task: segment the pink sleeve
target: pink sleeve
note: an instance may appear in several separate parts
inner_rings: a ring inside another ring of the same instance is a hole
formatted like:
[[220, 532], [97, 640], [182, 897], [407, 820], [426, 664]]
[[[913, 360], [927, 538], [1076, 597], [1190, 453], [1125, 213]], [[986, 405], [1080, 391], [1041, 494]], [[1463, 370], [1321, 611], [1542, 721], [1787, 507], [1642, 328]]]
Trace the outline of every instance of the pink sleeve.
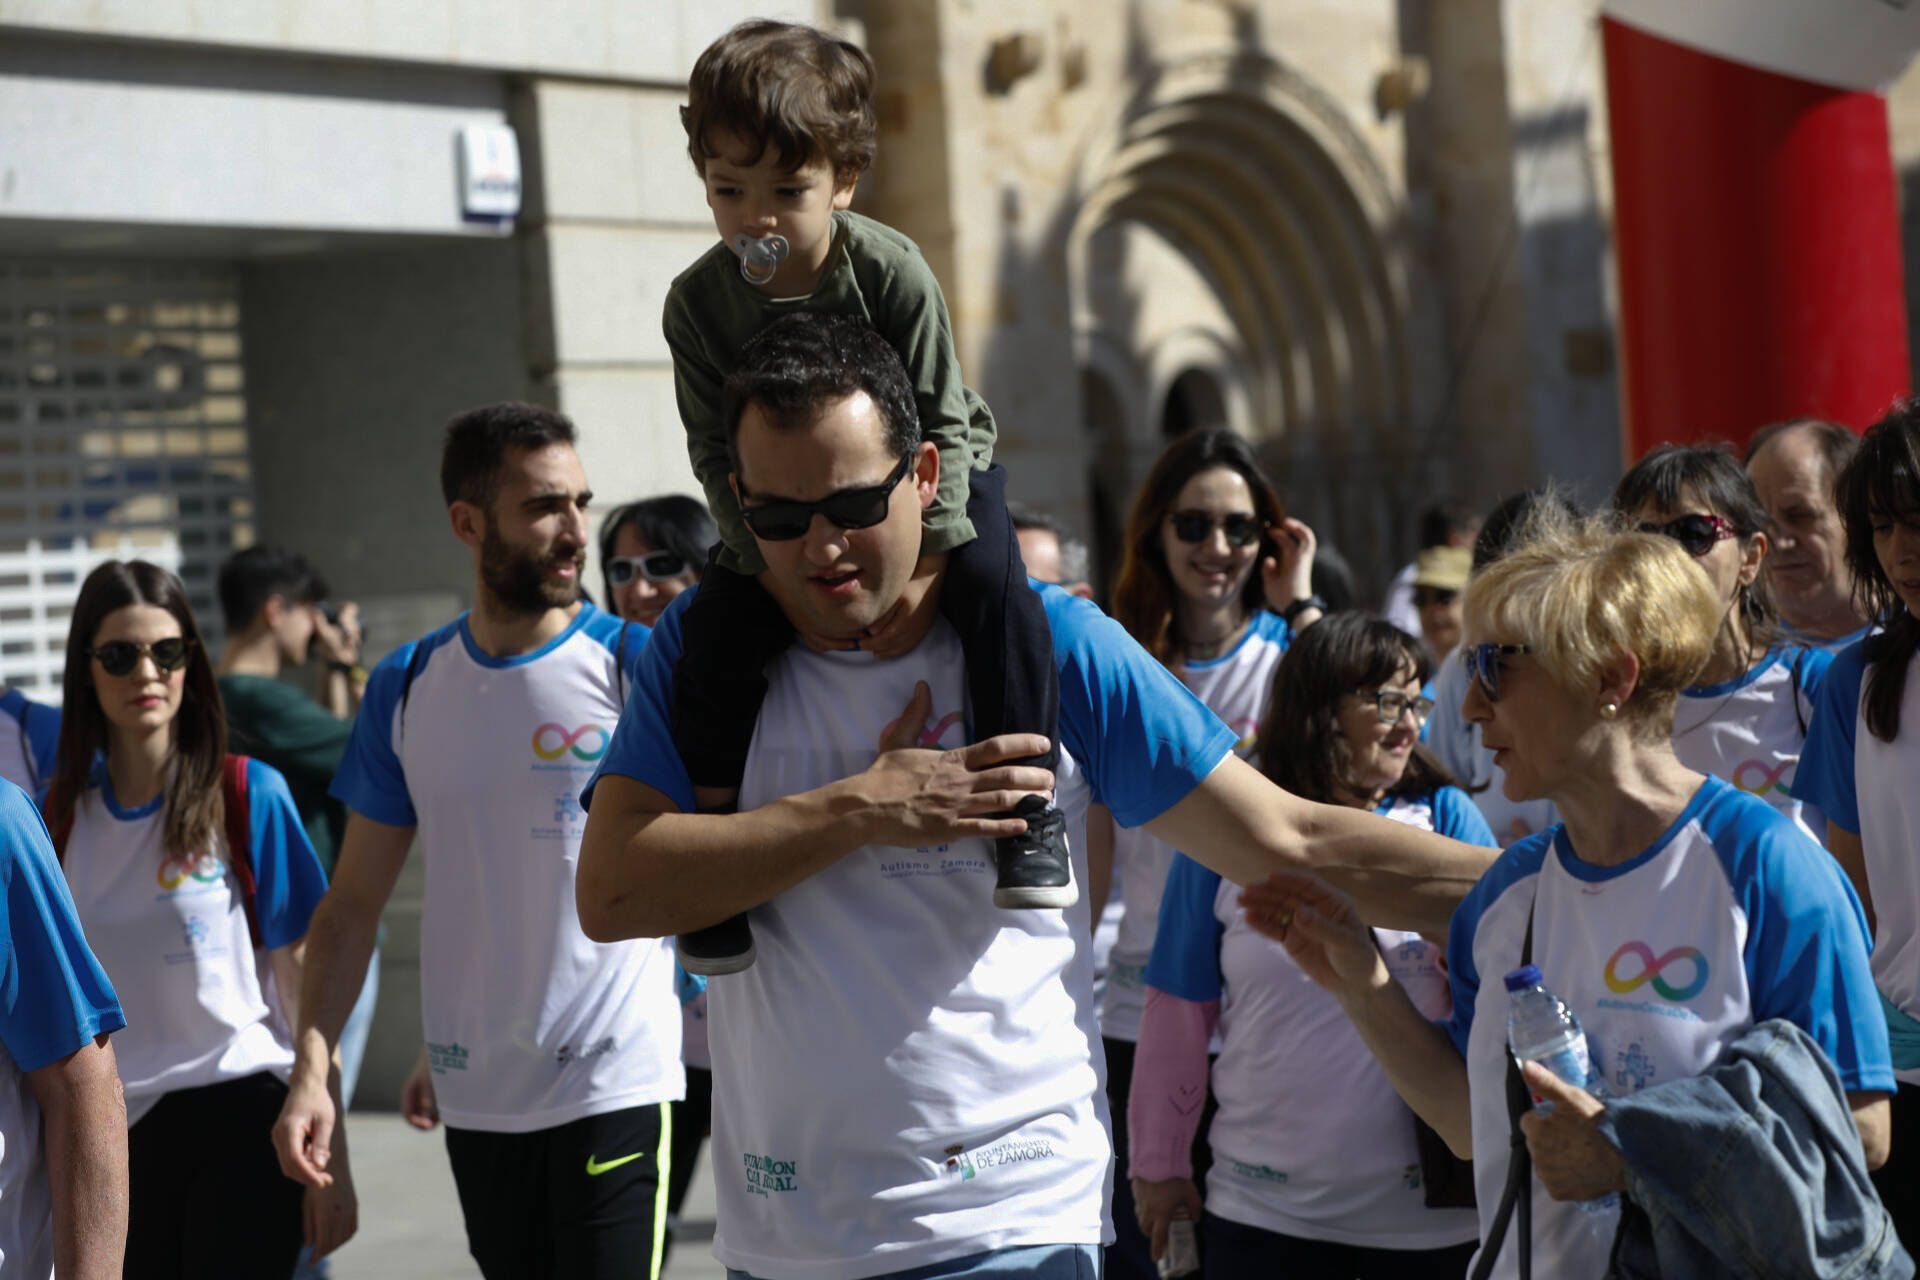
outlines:
[[1208, 1087], [1208, 1047], [1220, 1014], [1220, 1001], [1194, 1002], [1148, 986], [1135, 1058], [1128, 1107], [1131, 1168], [1121, 1175], [1156, 1180], [1192, 1176], [1191, 1153]]

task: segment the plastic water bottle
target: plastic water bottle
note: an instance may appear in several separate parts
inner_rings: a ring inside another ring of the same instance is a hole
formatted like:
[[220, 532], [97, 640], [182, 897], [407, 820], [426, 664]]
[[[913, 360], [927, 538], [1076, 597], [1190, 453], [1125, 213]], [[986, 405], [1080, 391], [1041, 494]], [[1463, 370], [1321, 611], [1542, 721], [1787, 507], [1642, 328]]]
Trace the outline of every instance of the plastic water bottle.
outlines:
[[[1507, 1031], [1510, 1050], [1518, 1061], [1538, 1063], [1563, 1080], [1582, 1088], [1600, 1099], [1607, 1096], [1603, 1078], [1594, 1065], [1585, 1034], [1574, 1011], [1545, 986], [1540, 968], [1528, 964], [1506, 975], [1505, 984], [1510, 996]], [[1617, 1196], [1612, 1194], [1581, 1204], [1589, 1212], [1604, 1212], [1617, 1208]], [[1552, 1106], [1535, 1097], [1535, 1109], [1548, 1110]]]
[[1166, 1246], [1157, 1264], [1158, 1273], [1162, 1280], [1172, 1280], [1176, 1277], [1197, 1276], [1201, 1270], [1195, 1225], [1184, 1209], [1176, 1211], [1169, 1225]]

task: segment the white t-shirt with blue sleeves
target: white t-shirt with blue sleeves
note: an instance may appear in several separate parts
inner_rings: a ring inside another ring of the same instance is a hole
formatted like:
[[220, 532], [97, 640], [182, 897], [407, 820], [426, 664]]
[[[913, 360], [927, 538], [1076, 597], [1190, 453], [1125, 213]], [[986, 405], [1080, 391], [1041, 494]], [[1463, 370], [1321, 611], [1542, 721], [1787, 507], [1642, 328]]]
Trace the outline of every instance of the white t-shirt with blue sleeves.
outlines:
[[[716, 1254], [725, 1266], [781, 1277], [863, 1277], [998, 1249], [1041, 1244], [1095, 1244], [1110, 1237], [1106, 1214], [1111, 1163], [1085, 894], [1067, 911], [1005, 911], [992, 906], [993, 860], [987, 841], [968, 840], [925, 850], [868, 845], [751, 911], [758, 961], [749, 971], [712, 980], [708, 993], [715, 1090], [713, 1148], [718, 1200]], [[1229, 754], [1237, 737], [1095, 606], [1043, 586], [1059, 672], [1062, 757], [1056, 799], [1067, 818], [1074, 876], [1085, 883], [1084, 816], [1089, 800], [1105, 803], [1125, 826], [1148, 822], [1189, 793]], [[942, 619], [912, 652], [888, 660], [860, 651], [818, 653], [796, 644], [773, 663], [742, 786], [743, 809], [816, 788], [864, 770], [921, 679], [930, 684], [934, 707], [923, 741], [946, 747], [967, 742], [965, 662], [957, 636]], [[671, 678], [688, 591], [668, 609], [654, 635], [601, 773], [636, 778], [689, 809], [692, 795], [670, 737]]]
[[1791, 793], [1819, 690], [1834, 656], [1824, 649], [1784, 645], [1771, 651], [1748, 671], [1724, 683], [1685, 689], [1676, 706], [1672, 738], [1676, 756], [1687, 768], [1727, 780], [1740, 790], [1759, 797], [1800, 825], [1817, 842], [1825, 844], [1825, 819], [1819, 810]]
[[[1809, 1033], [1830, 1057], [1848, 1091], [1892, 1090], [1894, 1082], [1885, 1026], [1869, 970], [1863, 911], [1834, 860], [1777, 810], [1710, 776], [1661, 839], [1625, 864], [1603, 867], [1580, 860], [1560, 826], [1508, 848], [1455, 911], [1447, 953], [1454, 1002], [1449, 1031], [1469, 1070], [1477, 1197], [1484, 1223], [1491, 1218], [1506, 1178], [1509, 1129], [1505, 1092], [1507, 995], [1501, 978], [1519, 965], [1530, 912], [1533, 920], [1533, 958], [1548, 986], [1577, 1011], [1607, 1088], [1620, 1095], [1699, 1073], [1719, 1059], [1730, 1042], [1759, 1021], [1784, 1017]], [[1536, 1183], [1532, 1200], [1535, 1273], [1573, 1278], [1604, 1275], [1618, 1213], [1597, 1213], [1549, 1199]], [[1517, 1274], [1507, 1247], [1494, 1274]]]
[[622, 1109], [680, 1099], [685, 1088], [673, 953], [662, 939], [593, 943], [579, 927], [574, 881], [585, 817], [577, 796], [606, 751], [648, 632], [584, 602], [563, 632], [532, 653], [497, 659], [472, 639], [466, 615], [387, 656], [373, 674], [331, 794], [357, 813], [392, 826], [417, 826], [426, 879], [421, 925], [422, 1019], [440, 1110], [450, 1126], [492, 1132], [531, 1132]]
[[0, 695], [0, 778], [14, 783], [32, 796], [37, 796], [55, 773], [61, 721], [59, 708], [32, 700], [18, 689], [6, 688]]
[[[1161, 899], [1175, 850], [1145, 830], [1120, 828], [1114, 833], [1115, 878], [1123, 908], [1110, 954], [1101, 1012], [1102, 1034], [1109, 1039], [1137, 1041], [1145, 998], [1145, 970], [1153, 949]], [[1229, 652], [1211, 660], [1174, 663], [1170, 670], [1236, 734], [1235, 752], [1245, 758], [1251, 756], [1270, 698], [1275, 670], [1292, 640], [1292, 630], [1280, 615], [1264, 609], [1255, 612], [1243, 637]]]
[[[1872, 635], [1837, 655], [1822, 687], [1793, 791], [1820, 808], [1834, 825], [1859, 836], [1876, 926], [1872, 961], [1875, 978], [1887, 999], [1910, 1016], [1920, 1017], [1920, 656], [1909, 662], [1900, 713], [1900, 732], [1891, 744], [1875, 736], [1866, 726], [1864, 696], [1868, 665], [1885, 640]], [[1900, 1072], [1901, 1080], [1920, 1084], [1920, 1069]]]
[[[206, 848], [187, 859], [164, 850], [165, 795], [132, 809], [119, 803], [103, 761], [77, 803], [62, 862], [74, 902], [100, 961], [113, 976], [130, 1027], [113, 1041], [130, 1123], [138, 1121], [165, 1093], [238, 1079], [263, 1071], [286, 1079], [293, 1061], [291, 1039], [266, 956], [254, 949], [243, 896], [221, 826]], [[249, 760], [247, 771], [251, 866], [255, 884], [255, 910], [265, 951], [300, 942], [326, 886], [322, 871], [282, 774], [259, 760]]]
[[[1250, 928], [1238, 903], [1238, 887], [1183, 855], [1174, 857], [1146, 982], [1183, 1000], [1220, 1002], [1220, 1051], [1209, 1076], [1219, 1108], [1208, 1135], [1214, 1158], [1204, 1196], [1209, 1214], [1287, 1236], [1365, 1247], [1431, 1250], [1477, 1239], [1477, 1219], [1471, 1209], [1432, 1210], [1425, 1206], [1413, 1117], [1333, 996], [1303, 974], [1281, 945]], [[1449, 997], [1440, 948], [1413, 932], [1373, 930], [1391, 972], [1428, 1017], [1445, 1017]], [[1482, 816], [1463, 792], [1448, 786], [1429, 795], [1391, 798], [1378, 811], [1391, 819], [1489, 848], [1498, 847]]]
[[0, 1274], [40, 1280], [52, 1274], [54, 1258], [50, 1190], [41, 1139], [42, 1119], [35, 1097], [26, 1089], [23, 1073], [44, 1068], [84, 1047], [100, 1034], [117, 1032], [127, 1024], [115, 991], [84, 935], [66, 882], [57, 866], [48, 834], [32, 801], [17, 785], [0, 781], [0, 892], [5, 898], [0, 917], [0, 1187]]

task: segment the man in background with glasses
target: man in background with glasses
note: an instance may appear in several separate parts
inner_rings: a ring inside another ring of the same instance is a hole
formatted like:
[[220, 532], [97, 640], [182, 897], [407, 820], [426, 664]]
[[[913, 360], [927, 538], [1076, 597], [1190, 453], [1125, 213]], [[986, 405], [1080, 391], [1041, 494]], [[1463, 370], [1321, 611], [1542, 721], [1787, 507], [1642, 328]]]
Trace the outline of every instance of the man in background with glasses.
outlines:
[[387, 656], [375, 670], [332, 792], [351, 810], [336, 876], [311, 925], [289, 1096], [273, 1137], [284, 1171], [304, 1184], [325, 1184], [334, 1115], [322, 1086], [327, 1061], [358, 990], [380, 918], [417, 833], [427, 870], [421, 934], [422, 1017], [434, 1090], [473, 1256], [488, 1280], [548, 1276], [658, 1279], [663, 1254], [672, 1102], [682, 1099], [681, 1023], [670, 949], [657, 940], [600, 945], [583, 935], [574, 906], [574, 865], [584, 818], [576, 796], [606, 747], [647, 632], [582, 600], [590, 493], [567, 418], [536, 406], [504, 403], [467, 411], [447, 426], [440, 478], [451, 530], [472, 558], [471, 611]]

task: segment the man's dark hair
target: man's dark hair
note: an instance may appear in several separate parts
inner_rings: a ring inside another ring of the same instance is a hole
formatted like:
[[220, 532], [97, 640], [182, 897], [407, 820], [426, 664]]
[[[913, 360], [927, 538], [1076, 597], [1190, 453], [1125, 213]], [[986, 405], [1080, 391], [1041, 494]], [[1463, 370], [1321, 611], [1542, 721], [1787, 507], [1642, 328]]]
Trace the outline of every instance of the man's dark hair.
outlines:
[[1421, 549], [1449, 545], [1453, 535], [1474, 531], [1478, 522], [1477, 513], [1463, 503], [1449, 499], [1436, 503], [1424, 511], [1420, 517], [1418, 529]]
[[1828, 469], [1824, 484], [1829, 487], [1846, 467], [1860, 447], [1860, 437], [1844, 426], [1830, 421], [1812, 418], [1800, 418], [1769, 425], [1756, 432], [1749, 441], [1742, 459], [1743, 466], [1750, 467], [1754, 458], [1769, 443], [1786, 434], [1804, 429], [1811, 434]]
[[1573, 518], [1576, 513], [1571, 503], [1551, 486], [1513, 494], [1502, 501], [1487, 514], [1473, 548], [1472, 569], [1475, 574], [1505, 556], [1536, 512], [1543, 512], [1549, 517]]
[[511, 450], [534, 451], [557, 444], [574, 445], [576, 429], [568, 418], [550, 409], [519, 402], [502, 402], [467, 410], [450, 420], [445, 430], [440, 476], [443, 495], [448, 505], [461, 500], [489, 510], [498, 490], [500, 472]]
[[704, 177], [707, 162], [715, 158], [714, 133], [734, 133], [755, 148], [753, 164], [771, 147], [782, 170], [794, 170], [817, 158], [830, 164], [839, 183], [852, 182], [873, 163], [878, 124], [872, 99], [876, 68], [868, 54], [853, 44], [807, 26], [769, 20], [741, 22], [713, 43], [698, 57], [689, 78], [689, 101], [680, 113], [694, 167]]
[[325, 600], [329, 594], [327, 584], [311, 563], [302, 555], [275, 546], [255, 546], [236, 552], [221, 565], [218, 574], [217, 590], [227, 632], [236, 635], [252, 625], [269, 599], [278, 596], [290, 604], [312, 604]]
[[794, 431], [810, 425], [822, 405], [863, 391], [875, 403], [886, 432], [888, 451], [901, 458], [921, 443], [921, 430], [912, 384], [896, 350], [864, 321], [855, 317], [804, 311], [787, 315], [768, 326], [747, 343], [723, 387], [722, 416], [726, 424], [730, 464], [737, 475], [741, 471], [738, 444], [740, 422], [747, 404], [757, 405], [777, 428]]

